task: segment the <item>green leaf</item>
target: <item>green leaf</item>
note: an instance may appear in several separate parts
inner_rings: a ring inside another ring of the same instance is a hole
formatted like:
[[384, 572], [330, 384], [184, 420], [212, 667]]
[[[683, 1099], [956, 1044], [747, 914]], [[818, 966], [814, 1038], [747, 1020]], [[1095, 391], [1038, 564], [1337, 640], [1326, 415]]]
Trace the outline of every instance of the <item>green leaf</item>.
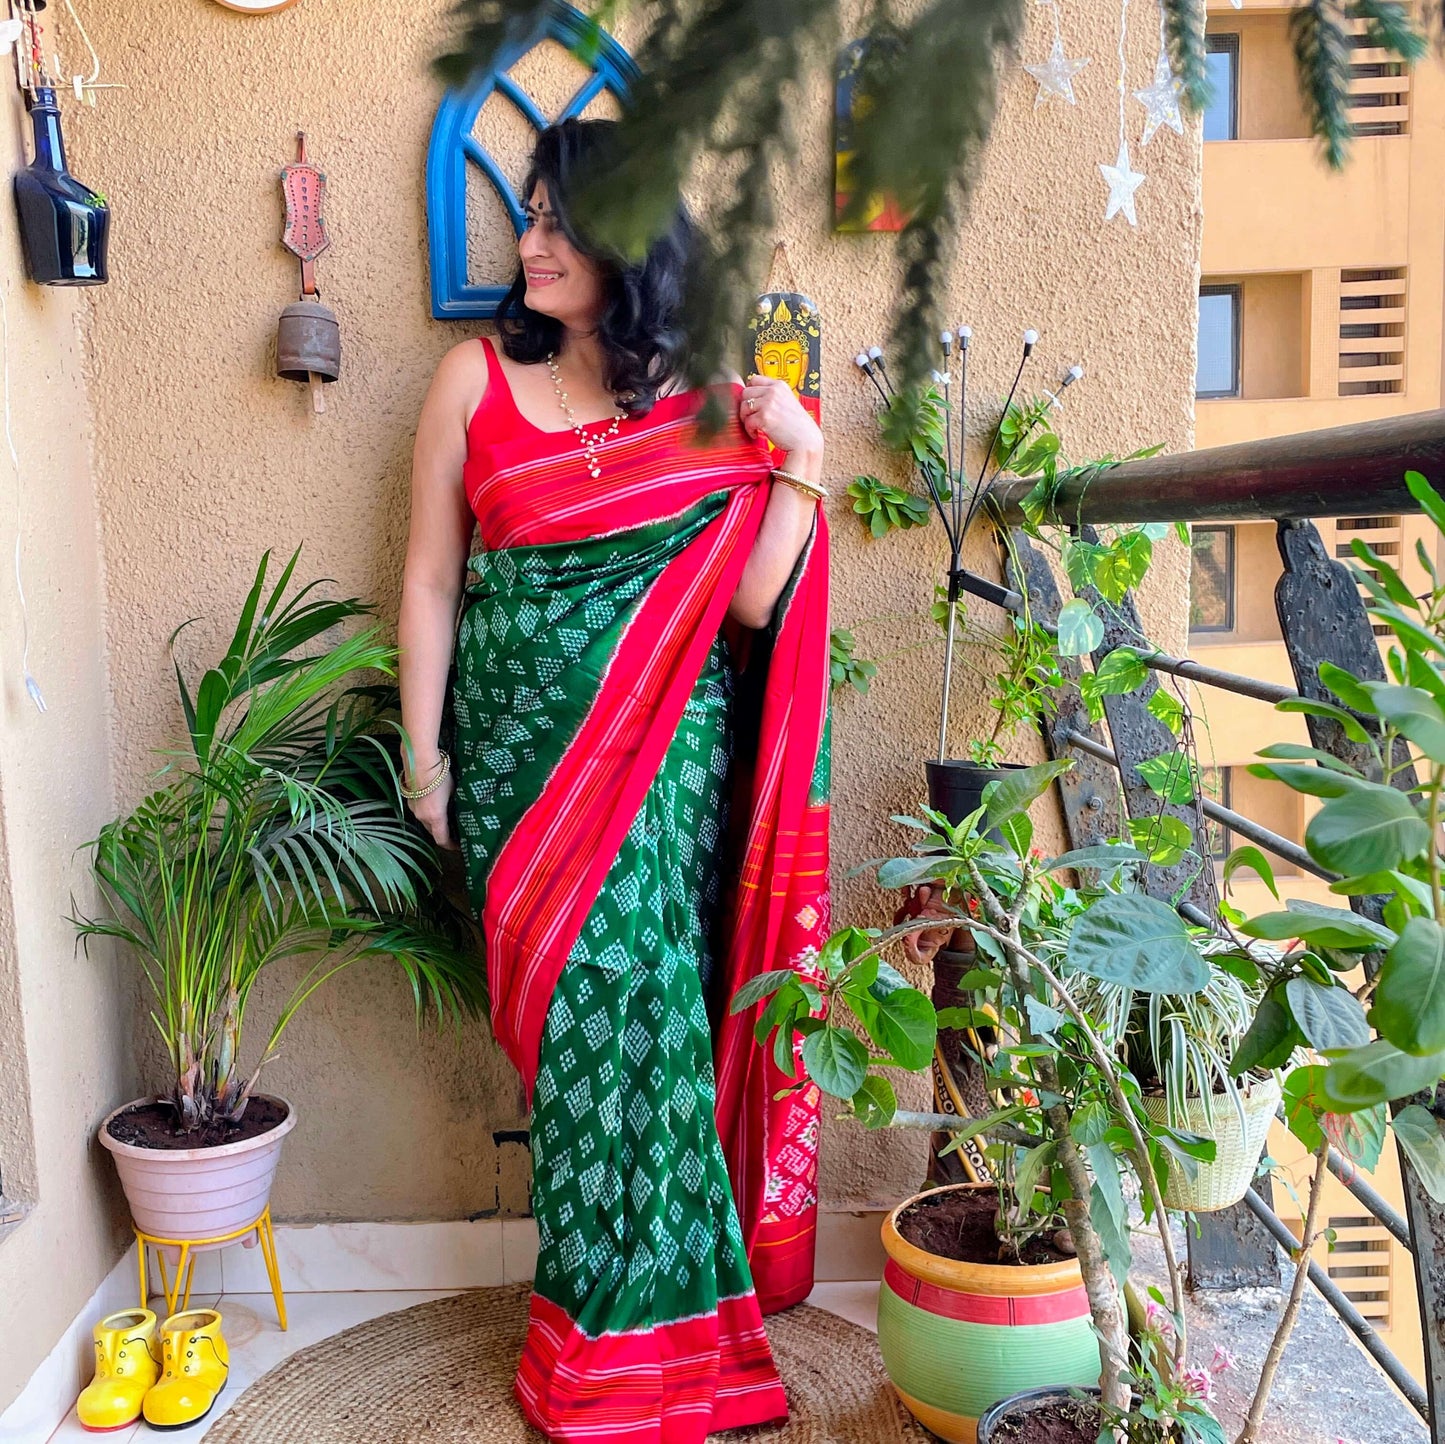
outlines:
[[863, 1084], [870, 1057], [863, 1044], [847, 1029], [830, 1025], [806, 1037], [802, 1046], [803, 1063], [810, 1077], [825, 1091], [840, 1098], [851, 1099]]
[[1294, 791], [1315, 796], [1334, 798], [1345, 796], [1357, 787], [1369, 785], [1342, 773], [1336, 769], [1288, 762], [1265, 762], [1250, 764], [1247, 769], [1250, 774], [1263, 779], [1280, 781]]
[[1276, 704], [1276, 710], [1281, 712], [1302, 714], [1331, 719], [1337, 722], [1348, 738], [1360, 745], [1370, 745], [1370, 735], [1353, 714], [1340, 707], [1324, 701], [1300, 697], [1282, 700]]
[[761, 973], [743, 985], [734, 995], [730, 1008], [731, 1013], [736, 1014], [759, 1002], [798, 977], [790, 968]]
[[1015, 1178], [1015, 1193], [1020, 1202], [1027, 1205], [1038, 1188], [1042, 1186], [1044, 1173], [1052, 1163], [1057, 1152], [1058, 1145], [1056, 1140], [1050, 1140], [1023, 1151], [1023, 1157], [1017, 1167]]
[[1229, 1065], [1230, 1076], [1238, 1077], [1258, 1069], [1270, 1069], [1284, 1066], [1296, 1048], [1303, 1040], [1288, 1009], [1272, 991], [1261, 1000], [1249, 1029], [1241, 1040]]
[[1146, 705], [1147, 711], [1166, 726], [1175, 737], [1181, 735], [1185, 716], [1184, 706], [1174, 694], [1161, 686], [1152, 695]]
[[1347, 1126], [1337, 1129], [1335, 1141], [1341, 1152], [1357, 1166], [1372, 1173], [1378, 1164], [1384, 1144], [1389, 1111], [1382, 1105], [1375, 1108], [1361, 1110], [1349, 1116]]
[[1096, 1180], [1091, 1187], [1089, 1205], [1091, 1222], [1099, 1236], [1110, 1270], [1118, 1287], [1122, 1288], [1131, 1264], [1131, 1241], [1126, 1219], [1123, 1223], [1116, 1217], [1109, 1196]]
[[1162, 902], [1144, 895], [1124, 894], [1103, 896], [1076, 919], [1067, 943], [1068, 966], [1102, 980], [1145, 993], [1190, 994], [1201, 991], [1208, 982], [1209, 970], [1177, 913]]
[[1324, 986], [1306, 977], [1296, 976], [1287, 982], [1285, 991], [1295, 1022], [1311, 1046], [1320, 1051], [1358, 1047], [1370, 1042], [1371, 1033], [1362, 1006], [1352, 993], [1342, 986]]
[[1193, 770], [1189, 759], [1183, 752], [1169, 752], [1136, 764], [1135, 770], [1151, 791], [1168, 803], [1178, 805], [1185, 804], [1193, 800], [1195, 793]]
[[1275, 743], [1260, 749], [1257, 755], [1267, 759], [1290, 760], [1312, 760], [1347, 777], [1362, 781], [1367, 780], [1358, 770], [1323, 749], [1291, 743]]
[[1369, 693], [1351, 673], [1331, 662], [1321, 662], [1318, 667], [1319, 678], [1340, 700], [1345, 706], [1355, 712], [1370, 716], [1374, 716], [1374, 702]]
[[1360, 784], [1347, 795], [1329, 800], [1311, 820], [1306, 830], [1305, 843], [1311, 855], [1324, 866], [1346, 875], [1393, 869], [1423, 853], [1430, 840], [1428, 824], [1418, 814], [1409, 797], [1394, 788], [1377, 784]]
[[1442, 1136], [1440, 1120], [1419, 1104], [1409, 1104], [1393, 1117], [1392, 1123], [1397, 1141], [1405, 1153], [1419, 1181], [1433, 1200], [1438, 1203], [1445, 1203], [1445, 1140]]
[[950, 1007], [937, 1010], [936, 1025], [939, 1030], [965, 1030], [982, 1027], [990, 1028], [996, 1025], [996, 1018], [988, 1012], [979, 1008]]
[[889, 1126], [897, 1110], [897, 1101], [895, 1091], [890, 1081], [880, 1075], [867, 1076], [851, 1100], [854, 1114], [867, 1129], [871, 1130]]
[[1037, 1037], [1047, 1038], [1056, 1032], [1066, 1022], [1066, 1014], [1044, 1004], [1031, 995], [1025, 995], [1024, 1002], [1030, 1031]]
[[1057, 644], [1059, 655], [1067, 657], [1076, 657], [1090, 653], [1103, 642], [1105, 633], [1103, 624], [1087, 601], [1077, 598], [1066, 603], [1060, 612], [1057, 625]]
[[999, 825], [999, 832], [1019, 859], [1027, 857], [1033, 840], [1034, 832], [1033, 824], [1027, 812], [1019, 812], [1002, 820]]
[[1175, 865], [1192, 849], [1194, 840], [1193, 832], [1183, 820], [1171, 815], [1162, 814], [1154, 817], [1139, 817], [1130, 820], [1130, 832], [1136, 844], [1149, 852], [1149, 861], [1157, 865], [1167, 867]]
[[936, 1014], [931, 1000], [919, 990], [906, 986], [891, 990], [877, 1002], [877, 1021], [869, 1030], [878, 1046], [903, 1068], [914, 1071], [927, 1067], [932, 1060], [936, 1039]]
[[977, 831], [985, 833], [999, 825], [1002, 820], [1014, 814], [1025, 810], [1046, 791], [1056, 778], [1072, 768], [1073, 762], [1069, 760], [1056, 760], [1009, 773], [1007, 777], [988, 785], [983, 792], [984, 816]]
[[1321, 1093], [1332, 1111], [1348, 1113], [1410, 1096], [1435, 1086], [1445, 1068], [1445, 1052], [1423, 1057], [1407, 1054], [1387, 1039], [1379, 1038], [1363, 1047], [1332, 1057], [1323, 1074]]
[[1445, 1052], [1445, 930], [1431, 918], [1412, 916], [1382, 962], [1369, 1020], [1381, 1035], [1406, 1052], [1418, 1056]]
[[1042, 863], [1041, 871], [1048, 872], [1069, 868], [1111, 872], [1127, 865], [1141, 863], [1147, 860], [1145, 853], [1123, 844], [1105, 843], [1072, 850]]
[[1137, 690], [1147, 682], [1149, 675], [1148, 669], [1140, 659], [1139, 653], [1129, 647], [1120, 646], [1110, 651], [1094, 669], [1095, 684], [1102, 695], [1123, 695]]
[[1438, 530], [1445, 532], [1445, 501], [1421, 473], [1412, 470], [1405, 473], [1404, 479], [1411, 494]]
[[1324, 1066], [1312, 1064], [1295, 1068], [1287, 1077], [1282, 1087], [1282, 1101], [1286, 1125], [1291, 1133], [1312, 1152], [1318, 1148], [1324, 1137], [1319, 1120], [1320, 1115], [1327, 1110], [1320, 1093]]
[[1365, 683], [1374, 699], [1379, 715], [1420, 748], [1433, 762], [1445, 763], [1445, 715], [1432, 696], [1420, 688], [1393, 684]]
[[1278, 941], [1299, 938], [1325, 948], [1345, 950], [1372, 950], [1394, 943], [1394, 934], [1389, 929], [1345, 909], [1332, 908], [1293, 899], [1287, 905], [1287, 910], [1265, 914], [1247, 921], [1241, 929], [1246, 935], [1265, 940]]
[[1236, 870], [1242, 867], [1254, 872], [1266, 885], [1271, 894], [1278, 900], [1279, 894], [1271, 864], [1263, 852], [1256, 846], [1247, 844], [1234, 849], [1225, 861], [1223, 869], [1223, 882], [1226, 890]]
[[1076, 1142], [1085, 1147], [1102, 1143], [1110, 1125], [1109, 1114], [1103, 1103], [1097, 1100], [1090, 1100], [1075, 1110], [1070, 1120], [1070, 1132]]

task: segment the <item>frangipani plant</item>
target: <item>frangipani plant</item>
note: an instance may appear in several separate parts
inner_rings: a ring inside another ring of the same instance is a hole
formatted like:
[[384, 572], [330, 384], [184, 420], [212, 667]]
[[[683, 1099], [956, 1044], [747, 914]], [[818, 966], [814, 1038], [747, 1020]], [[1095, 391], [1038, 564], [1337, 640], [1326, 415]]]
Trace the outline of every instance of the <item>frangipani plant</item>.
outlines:
[[[913, 918], [887, 929], [843, 928], [819, 953], [816, 981], [786, 971], [763, 974], [736, 995], [735, 1011], [763, 1002], [755, 1029], [760, 1042], [770, 1038], [780, 1065], [789, 1069], [797, 1044], [806, 1076], [847, 1103], [867, 1128], [903, 1123], [948, 1129], [958, 1142], [981, 1136], [1000, 1183], [1000, 1257], [1016, 1257], [1025, 1239], [1064, 1220], [1076, 1250], [1100, 1347], [1105, 1402], [1127, 1408], [1130, 1350], [1120, 1290], [1130, 1256], [1126, 1180], [1133, 1178], [1147, 1219], [1159, 1230], [1168, 1266], [1176, 1367], [1183, 1361], [1183, 1294], [1159, 1184], [1172, 1162], [1212, 1159], [1213, 1145], [1150, 1120], [1140, 1104], [1140, 1089], [1110, 1039], [1079, 1002], [1081, 976], [1146, 993], [1192, 994], [1206, 987], [1212, 971], [1194, 933], [1170, 906], [1127, 889], [1126, 877], [1146, 859], [1132, 847], [1110, 843], [1045, 859], [1034, 850], [1029, 808], [1070, 763], [1052, 762], [1013, 773], [990, 787], [984, 806], [957, 826], [929, 808], [918, 818], [894, 819], [920, 833], [911, 855], [879, 865], [878, 880], [885, 888], [929, 883], [959, 904], [966, 894], [976, 905], [944, 908], [979, 943], [979, 966], [961, 980], [976, 1006], [939, 1011], [880, 956], [889, 945], [938, 921]], [[924, 1070], [931, 1063], [937, 1028], [980, 1025], [996, 1028], [999, 1044], [986, 1069], [999, 1107], [984, 1118], [959, 1120], [901, 1114], [884, 1067]], [[1068, 869], [1082, 869], [1101, 881], [1084, 893], [1061, 880]]]
[[[325, 635], [373, 612], [357, 599], [324, 600], [313, 581], [288, 595], [299, 549], [272, 590], [265, 590], [270, 554], [263, 556], [226, 653], [191, 687], [177, 662], [177, 685], [189, 739], [162, 768], [158, 786], [129, 813], [106, 826], [92, 845], [92, 868], [109, 915], [74, 919], [83, 941], [105, 936], [123, 943], [142, 968], [152, 999], [150, 1018], [165, 1047], [172, 1075], [165, 1090], [185, 1131], [238, 1120], [296, 1011], [327, 979], [365, 957], [391, 958], [405, 972], [417, 1007], [457, 1020], [483, 1008], [485, 983], [463, 919], [433, 888], [439, 871], [433, 845], [404, 815], [393, 748], [400, 732], [395, 688], [371, 679], [395, 674], [396, 654], [373, 623], [328, 643]], [[243, 1029], [256, 985], [275, 963], [298, 957], [306, 960], [256, 1058], [244, 1062]]]

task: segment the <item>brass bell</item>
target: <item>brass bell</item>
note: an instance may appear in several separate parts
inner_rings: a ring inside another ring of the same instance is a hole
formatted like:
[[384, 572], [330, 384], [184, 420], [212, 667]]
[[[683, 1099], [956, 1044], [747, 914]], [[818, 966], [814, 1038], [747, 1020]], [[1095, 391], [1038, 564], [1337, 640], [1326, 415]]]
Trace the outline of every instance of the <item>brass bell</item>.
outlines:
[[284, 379], [310, 383], [317, 410], [321, 410], [319, 382], [334, 382], [339, 378], [341, 351], [339, 323], [334, 313], [327, 307], [313, 300], [301, 299], [286, 306], [280, 318], [277, 337], [277, 375]]

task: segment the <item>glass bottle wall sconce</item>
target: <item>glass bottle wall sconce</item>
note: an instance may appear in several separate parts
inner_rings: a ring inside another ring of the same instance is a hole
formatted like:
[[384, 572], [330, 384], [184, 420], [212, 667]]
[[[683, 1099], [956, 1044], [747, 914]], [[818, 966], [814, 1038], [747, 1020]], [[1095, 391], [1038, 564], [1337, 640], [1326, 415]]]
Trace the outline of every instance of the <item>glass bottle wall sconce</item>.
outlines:
[[[104, 197], [72, 176], [67, 167], [56, 84], [45, 66], [38, 12], [45, 8], [45, 0], [20, 0], [18, 33], [11, 38], [18, 52], [20, 77], [33, 127], [33, 160], [13, 178], [22, 248], [27, 274], [37, 285], [101, 285], [108, 280], [107, 260], [111, 210]], [[77, 95], [92, 102], [99, 59], [90, 78], [73, 80]]]

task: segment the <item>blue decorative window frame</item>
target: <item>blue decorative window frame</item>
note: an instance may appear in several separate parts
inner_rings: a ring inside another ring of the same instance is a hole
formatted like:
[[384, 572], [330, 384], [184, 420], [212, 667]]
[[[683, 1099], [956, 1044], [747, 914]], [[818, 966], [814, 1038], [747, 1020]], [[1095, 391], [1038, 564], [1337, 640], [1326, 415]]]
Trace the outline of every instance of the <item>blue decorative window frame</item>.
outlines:
[[509, 285], [472, 283], [468, 273], [467, 216], [467, 165], [476, 164], [494, 187], [518, 236], [523, 231], [524, 217], [519, 200], [499, 165], [472, 133], [480, 111], [494, 92], [503, 95], [539, 132], [551, 123], [508, 72], [527, 52], [549, 38], [574, 51], [584, 43], [594, 46], [593, 73], [562, 109], [556, 120], [577, 116], [605, 89], [624, 104], [640, 73], [628, 53], [606, 31], [599, 34], [582, 13], [565, 3], [554, 3], [541, 26], [532, 35], [502, 50], [493, 69], [477, 76], [462, 89], [447, 91], [437, 112], [430, 137], [426, 173], [426, 193], [433, 316], [439, 319], [492, 319]]

